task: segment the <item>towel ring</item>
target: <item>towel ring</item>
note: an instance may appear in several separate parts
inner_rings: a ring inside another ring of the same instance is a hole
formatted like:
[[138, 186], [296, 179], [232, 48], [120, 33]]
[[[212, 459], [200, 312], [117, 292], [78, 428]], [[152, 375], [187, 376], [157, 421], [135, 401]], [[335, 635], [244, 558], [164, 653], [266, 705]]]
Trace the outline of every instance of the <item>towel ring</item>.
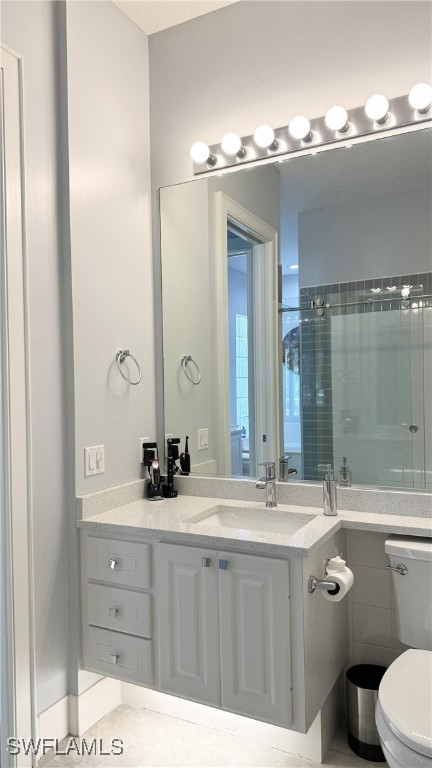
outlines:
[[[202, 376], [198, 365], [194, 359], [189, 355], [181, 357], [181, 364], [184, 371], [186, 377], [192, 384], [196, 386], [200, 384]], [[195, 367], [197, 375], [196, 381], [191, 374], [190, 376], [187, 367], [190, 363]]]
[[[116, 360], [119, 371], [124, 380], [126, 380], [129, 384], [133, 385], [137, 385], [141, 382], [142, 375], [140, 366], [136, 358], [131, 354], [129, 350], [119, 350], [116, 355]], [[137, 368], [138, 374], [138, 380], [134, 381], [128, 378], [124, 373], [121, 366], [125, 361], [128, 356], [135, 362]]]

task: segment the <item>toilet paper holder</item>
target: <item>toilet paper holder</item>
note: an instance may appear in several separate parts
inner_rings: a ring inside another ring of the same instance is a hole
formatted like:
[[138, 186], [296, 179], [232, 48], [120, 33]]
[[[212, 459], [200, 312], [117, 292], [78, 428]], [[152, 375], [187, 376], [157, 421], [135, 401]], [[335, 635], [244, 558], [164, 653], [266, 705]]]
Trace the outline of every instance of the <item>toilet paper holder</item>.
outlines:
[[319, 579], [312, 574], [308, 579], [308, 592], [312, 594], [316, 590], [326, 590], [333, 593], [333, 591], [336, 595], [340, 588], [336, 582], [329, 580], [323, 580]]

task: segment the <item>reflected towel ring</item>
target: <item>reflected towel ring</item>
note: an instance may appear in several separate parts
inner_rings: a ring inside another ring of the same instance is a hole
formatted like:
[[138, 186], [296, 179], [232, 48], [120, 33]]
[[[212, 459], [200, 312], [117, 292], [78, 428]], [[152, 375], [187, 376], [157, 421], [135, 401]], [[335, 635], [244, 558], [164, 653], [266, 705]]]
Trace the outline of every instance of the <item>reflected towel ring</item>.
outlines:
[[[141, 382], [142, 375], [140, 366], [136, 358], [131, 354], [129, 350], [119, 350], [116, 355], [116, 360], [119, 371], [121, 375], [129, 384], [133, 385], [137, 385]], [[123, 372], [121, 366], [125, 361], [128, 356], [135, 362], [137, 368], [138, 374], [138, 379], [135, 381], [133, 381], [126, 376]]]
[[[184, 371], [186, 377], [192, 384], [196, 386], [200, 384], [201, 380], [201, 373], [198, 365], [193, 358], [189, 355], [181, 357], [181, 364]], [[197, 375], [197, 380], [194, 379], [192, 375], [189, 374], [187, 367], [190, 363], [195, 367]]]

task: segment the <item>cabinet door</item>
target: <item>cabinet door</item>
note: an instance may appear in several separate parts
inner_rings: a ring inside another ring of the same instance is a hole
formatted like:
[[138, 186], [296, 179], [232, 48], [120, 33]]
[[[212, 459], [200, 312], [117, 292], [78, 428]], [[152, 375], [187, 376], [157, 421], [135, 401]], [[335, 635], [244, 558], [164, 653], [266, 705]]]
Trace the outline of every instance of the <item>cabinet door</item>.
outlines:
[[220, 637], [221, 649], [221, 694], [222, 708], [286, 727], [292, 723], [291, 660], [290, 629], [289, 572], [288, 561], [224, 552], [219, 552]]
[[161, 690], [206, 703], [220, 705], [220, 681], [217, 553], [202, 549], [162, 543], [158, 545], [158, 583], [160, 672]]

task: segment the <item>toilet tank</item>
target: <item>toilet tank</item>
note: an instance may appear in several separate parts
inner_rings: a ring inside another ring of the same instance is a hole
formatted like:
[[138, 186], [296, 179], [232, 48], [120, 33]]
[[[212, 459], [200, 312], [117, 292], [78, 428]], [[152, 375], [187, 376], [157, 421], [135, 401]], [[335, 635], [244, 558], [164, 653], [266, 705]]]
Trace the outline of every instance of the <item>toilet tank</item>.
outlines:
[[432, 650], [432, 539], [406, 536], [391, 535], [385, 542], [385, 550], [389, 557], [391, 567], [395, 568], [401, 564], [407, 566], [407, 572], [404, 576], [395, 570], [391, 571], [394, 593], [397, 635], [401, 642], [413, 648]]

